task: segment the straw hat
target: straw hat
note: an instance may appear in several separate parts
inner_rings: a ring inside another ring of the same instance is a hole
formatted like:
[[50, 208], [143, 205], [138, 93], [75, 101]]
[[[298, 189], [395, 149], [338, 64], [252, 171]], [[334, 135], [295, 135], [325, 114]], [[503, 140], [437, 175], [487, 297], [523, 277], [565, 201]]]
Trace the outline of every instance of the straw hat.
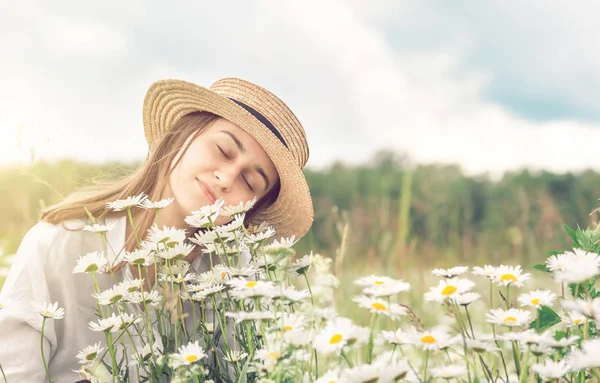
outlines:
[[264, 149], [274, 164], [278, 172], [281, 186], [279, 196], [273, 204], [255, 217], [253, 224], [265, 221], [275, 228], [278, 237], [295, 235], [297, 240], [308, 232], [312, 224], [314, 215], [312, 201], [307, 183], [302, 170], [308, 159], [309, 150], [304, 129], [292, 111], [278, 98], [266, 89], [247, 81], [235, 78], [225, 78], [215, 82], [209, 89], [192, 83], [179, 80], [161, 80], [152, 84], [146, 94], [143, 110], [143, 120], [146, 139], [151, 146], [177, 121], [186, 114], [198, 111], [207, 111], [222, 117], [234, 123], [254, 137]]

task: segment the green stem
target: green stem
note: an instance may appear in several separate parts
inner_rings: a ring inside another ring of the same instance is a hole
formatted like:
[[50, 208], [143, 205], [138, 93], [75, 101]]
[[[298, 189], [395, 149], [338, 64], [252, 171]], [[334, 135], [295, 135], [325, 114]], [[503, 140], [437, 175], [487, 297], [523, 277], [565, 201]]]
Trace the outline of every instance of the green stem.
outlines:
[[134, 223], [130, 207], [128, 207], [127, 210], [128, 217], [133, 231], [135, 235], [137, 244], [139, 247], [140, 243], [140, 240]]
[[377, 315], [376, 314], [372, 314], [371, 322], [370, 327], [370, 331], [367, 349], [366, 363], [369, 364], [371, 363], [372, 357], [373, 348], [374, 344], [374, 340], [373, 336], [375, 324], [377, 319]]
[[521, 371], [520, 367], [519, 358], [516, 346], [516, 342], [515, 341], [511, 341], [511, 343], [513, 354], [514, 362], [517, 376], [520, 376], [520, 371]]
[[474, 332], [471, 319], [468, 310], [467, 306], [465, 304], [464, 308], [467, 316], [468, 321], [472, 336], [473, 339], [475, 339]]
[[47, 319], [44, 315], [43, 319], [41, 333], [41, 343], [40, 341], [41, 349], [41, 355], [46, 375], [47, 378], [49, 383], [53, 383], [52, 382], [44, 354], [44, 331], [46, 320]]
[[112, 339], [112, 335], [110, 331], [106, 331], [109, 351], [111, 356], [111, 362], [112, 370], [111, 375], [112, 373], [113, 379], [117, 376], [118, 372], [116, 360], [116, 352], [114, 348], [114, 343]]
[[427, 382], [427, 370], [429, 358], [429, 350], [426, 351], [424, 366], [423, 373], [423, 381], [426, 382]]

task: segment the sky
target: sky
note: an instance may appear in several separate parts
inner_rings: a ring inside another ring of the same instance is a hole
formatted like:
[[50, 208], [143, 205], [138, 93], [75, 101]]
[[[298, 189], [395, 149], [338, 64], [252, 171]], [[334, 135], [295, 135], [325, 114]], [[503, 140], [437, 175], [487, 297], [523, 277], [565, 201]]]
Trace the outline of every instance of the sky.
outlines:
[[558, 172], [600, 169], [595, 150], [600, 138], [600, 52], [596, 47], [600, 3], [588, 1], [530, 1], [326, 0], [168, 1], [141, 0], [88, 2], [59, 0], [50, 2], [0, 0], [0, 166], [35, 160], [69, 158], [91, 162], [144, 160], [147, 149], [142, 126], [142, 101], [151, 82], [170, 77], [208, 86], [221, 77], [240, 77], [264, 86], [286, 101], [306, 129], [310, 150], [308, 167], [318, 169], [339, 161], [353, 165], [370, 161], [379, 150], [390, 150], [407, 157], [412, 164], [446, 163], [460, 165], [466, 174], [497, 174], [525, 168]]

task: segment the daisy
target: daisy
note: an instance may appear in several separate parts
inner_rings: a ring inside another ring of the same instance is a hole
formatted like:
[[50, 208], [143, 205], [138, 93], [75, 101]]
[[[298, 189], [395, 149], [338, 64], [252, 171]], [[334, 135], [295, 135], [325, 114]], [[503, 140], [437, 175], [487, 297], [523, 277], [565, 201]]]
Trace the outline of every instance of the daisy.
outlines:
[[140, 195], [127, 197], [126, 199], [119, 199], [113, 202], [106, 203], [106, 207], [115, 211], [122, 211], [140, 205], [143, 201], [147, 199], [147, 196], [143, 193], [138, 194]]
[[201, 360], [207, 356], [202, 347], [197, 342], [191, 342], [186, 345], [181, 346], [178, 350], [178, 353], [173, 355], [181, 364], [179, 365], [189, 365], [196, 362]]
[[453, 297], [455, 295], [463, 294], [468, 291], [476, 285], [472, 280], [457, 278], [452, 278], [448, 279], [441, 280], [438, 286], [432, 287], [429, 292], [425, 293], [425, 299], [428, 301], [433, 301], [442, 302]]
[[584, 315], [577, 311], [571, 311], [566, 313], [566, 315], [562, 316], [562, 321], [566, 322], [567, 323], [567, 327], [575, 327], [581, 325], [582, 325], [588, 320]]
[[499, 309], [493, 309], [488, 313], [486, 313], [487, 322], [504, 326], [512, 327], [517, 326], [521, 326], [529, 324], [530, 317], [530, 313], [522, 310], [512, 308], [507, 310]]
[[592, 300], [579, 298], [574, 300], [570, 300], [564, 299], [560, 301], [561, 306], [568, 311], [572, 311], [580, 313], [588, 317], [596, 319], [600, 318], [600, 296]]
[[392, 284], [396, 281], [390, 277], [384, 276], [378, 276], [370, 275], [372, 276], [362, 277], [354, 281], [354, 285], [355, 284], [359, 286], [368, 287], [381, 286], [387, 284]]
[[500, 349], [491, 343], [479, 340], [473, 339], [466, 339], [467, 348], [468, 347], [477, 353], [490, 352], [500, 351]]
[[84, 364], [88, 363], [92, 361], [103, 351], [103, 347], [100, 347], [101, 344], [102, 343], [98, 342], [93, 345], [85, 347], [83, 350], [78, 353], [76, 357], [79, 361], [80, 364]]
[[102, 293], [93, 293], [92, 296], [97, 300], [100, 305], [109, 305], [117, 303], [124, 299], [130, 295], [131, 295], [124, 286], [116, 285], [111, 288], [101, 292]]
[[185, 222], [190, 226], [198, 228], [205, 228], [211, 226], [213, 226], [219, 215], [224, 202], [223, 198], [219, 198], [211, 205], [204, 206], [198, 210], [193, 211], [191, 215], [185, 218]]
[[214, 253], [220, 255], [234, 256], [238, 255], [246, 250], [247, 246], [243, 243], [236, 244], [234, 243], [227, 245], [218, 244], [206, 244], [202, 250], [202, 252], [207, 254]]
[[394, 280], [391, 282], [380, 285], [376, 285], [369, 287], [365, 287], [362, 292], [365, 295], [375, 297], [386, 297], [410, 290], [410, 284], [401, 280]]
[[273, 283], [268, 281], [254, 281], [238, 278], [225, 282], [233, 288], [230, 293], [234, 297], [242, 299], [246, 298], [267, 297], [271, 298], [277, 294], [277, 289]]
[[296, 303], [308, 298], [312, 295], [310, 293], [307, 289], [301, 290], [296, 290], [295, 285], [290, 285], [280, 291], [279, 298], [292, 302]]
[[413, 343], [418, 347], [425, 350], [437, 350], [446, 348], [455, 343], [456, 339], [450, 337], [446, 329], [441, 327], [432, 329], [421, 332], [416, 332], [413, 334], [411, 336]]
[[572, 345], [580, 339], [580, 337], [578, 336], [571, 336], [567, 338], [562, 338], [559, 340], [552, 338], [551, 339], [548, 343], [549, 346], [556, 349], [564, 348]]
[[103, 234], [107, 232], [112, 230], [116, 225], [116, 222], [110, 222], [107, 224], [103, 224], [105, 225], [99, 224], [85, 225], [82, 230], [94, 232], [96, 233]]
[[410, 334], [400, 329], [393, 331], [382, 331], [379, 336], [379, 338], [391, 344], [397, 345], [410, 344], [414, 343], [413, 336]]
[[202, 246], [210, 244], [213, 246], [219, 237], [218, 231], [214, 230], [207, 230], [205, 231], [199, 231], [195, 233], [194, 234], [193, 238], [190, 238], [190, 241], [194, 243]]
[[126, 252], [124, 257], [127, 262], [132, 265], [141, 266], [147, 267], [154, 264], [154, 256], [148, 249], [142, 248], [141, 249], [137, 249], [131, 252]]
[[[230, 267], [223, 268], [222, 271], [226, 273], [224, 277], [229, 276], [232, 278], [240, 278], [238, 277], [246, 278], [259, 272], [259, 267], [254, 264], [249, 264], [240, 268]], [[215, 269], [218, 269], [218, 266], [215, 266]]]
[[447, 365], [437, 368], [431, 368], [430, 371], [432, 376], [434, 377], [446, 379], [448, 380], [456, 378], [463, 375], [467, 372], [465, 365]]
[[391, 383], [400, 381], [402, 379], [407, 379], [409, 371], [411, 372], [409, 364], [405, 361], [397, 361], [393, 363], [390, 363], [390, 357], [387, 357], [378, 361], [378, 364], [380, 368], [380, 374], [379, 383]]
[[193, 294], [192, 299], [197, 301], [201, 301], [218, 293], [222, 291], [226, 288], [226, 286], [222, 284], [218, 284], [213, 286], [204, 288], [201, 290]]
[[333, 369], [328, 371], [318, 379], [317, 378], [316, 383], [340, 383], [342, 382], [340, 374], [340, 369]]
[[244, 225], [244, 215], [238, 214], [237, 213], [232, 221], [226, 224], [219, 226], [218, 226], [214, 229], [221, 235], [234, 232], [239, 229]]
[[523, 273], [520, 265], [514, 266], [501, 265], [497, 269], [497, 276], [494, 281], [496, 284], [504, 286], [513, 285], [519, 287], [523, 287], [523, 282], [529, 279], [531, 275], [528, 273]]
[[144, 283], [144, 279], [138, 279], [127, 280], [120, 283], [119, 286], [125, 290], [130, 293], [141, 290]]
[[432, 270], [432, 274], [433, 274], [440, 277], [451, 278], [462, 274], [468, 271], [469, 268], [464, 266], [458, 266], [448, 269], [436, 269]]
[[289, 268], [289, 273], [293, 275], [294, 276], [304, 275], [305, 274], [310, 270], [312, 262], [312, 251], [311, 254], [303, 256], [302, 258], [295, 261]]
[[579, 249], [573, 249], [573, 252], [565, 252], [565, 256], [562, 260], [562, 268], [554, 271], [554, 276], [557, 281], [571, 283], [581, 283], [590, 279], [600, 273], [600, 259], [598, 254], [592, 253]]
[[292, 236], [288, 238], [283, 237], [279, 240], [275, 240], [270, 244], [265, 246], [264, 249], [265, 253], [270, 254], [276, 254], [282, 251], [287, 254], [286, 250], [289, 250], [293, 245], [295, 241], [295, 236]]
[[178, 260], [182, 260], [190, 254], [194, 249], [195, 245], [184, 243], [178, 243], [174, 246], [158, 252], [158, 256], [163, 259], [168, 260], [176, 261]]
[[372, 364], [364, 364], [355, 367], [344, 370], [343, 373], [344, 382], [355, 383], [380, 382], [380, 366]]
[[530, 367], [533, 371], [540, 375], [540, 378], [545, 381], [556, 380], [560, 379], [569, 372], [571, 367], [563, 360], [556, 362], [548, 359], [542, 364], [534, 364]]
[[[260, 243], [271, 237], [276, 233], [274, 229], [273, 228], [269, 226], [262, 230], [254, 229], [253, 231], [253, 226], [250, 226], [247, 230], [247, 234], [246, 238], [248, 242], [256, 243]], [[254, 231], [257, 230], [259, 231]]]
[[538, 308], [543, 305], [544, 306], [551, 306], [553, 302], [556, 298], [556, 294], [555, 294], [548, 290], [536, 290], [528, 293], [522, 294], [517, 298], [521, 306], [528, 306]]
[[277, 326], [279, 328], [286, 332], [290, 332], [295, 331], [302, 329], [307, 319], [304, 316], [293, 313], [285, 313], [283, 314], [278, 314], [275, 318], [274, 322]]
[[575, 348], [565, 359], [566, 363], [571, 365], [573, 371], [577, 371], [600, 367], [600, 358], [598, 357], [600, 354], [600, 339], [593, 339], [589, 340], [584, 340], [581, 344], [581, 350]]
[[225, 353], [224, 359], [227, 361], [235, 364], [238, 363], [247, 357], [248, 355], [247, 353], [242, 351], [236, 350], [229, 350], [229, 351]]
[[184, 242], [187, 234], [185, 229], [179, 229], [175, 227], [170, 227], [164, 226], [160, 230], [157, 225], [153, 224], [151, 228], [148, 231], [147, 242], [154, 244], [161, 243], [170, 246], [175, 244]]
[[72, 271], [73, 274], [78, 273], [96, 273], [100, 274], [105, 272], [107, 265], [107, 261], [106, 257], [98, 252], [90, 252], [83, 256], [80, 256], [75, 266]]
[[143, 319], [139, 316], [135, 316], [137, 315], [123, 313], [119, 318], [120, 324], [119, 322], [118, 330], [122, 330], [126, 329], [129, 325], [138, 323]]
[[259, 311], [257, 312], [229, 312], [225, 313], [226, 317], [234, 319], [236, 324], [246, 321], [252, 321], [261, 320], [270, 321], [274, 320], [274, 313], [266, 311]]
[[158, 307], [162, 301], [162, 297], [160, 296], [158, 291], [154, 290], [148, 292], [144, 292], [138, 291], [128, 296], [124, 297], [124, 301], [131, 303], [140, 304], [145, 303], [154, 307]]
[[58, 302], [53, 303], [39, 302], [35, 301], [31, 301], [30, 305], [33, 310], [37, 312], [43, 317], [49, 319], [62, 319], [65, 314], [64, 308], [58, 307]]
[[154, 202], [153, 202], [148, 199], [146, 199], [141, 203], [141, 207], [148, 209], [152, 209], [156, 210], [165, 208], [166, 207], [171, 204], [174, 200], [174, 198], [169, 198]]
[[119, 327], [120, 327], [121, 323], [120, 317], [118, 317], [112, 312], [112, 316], [104, 319], [99, 319], [97, 323], [93, 321], [89, 322], [89, 328], [91, 331], [104, 332], [114, 332], [118, 331]]
[[368, 309], [372, 314], [384, 315], [389, 317], [393, 320], [397, 319], [401, 316], [406, 315], [407, 312], [405, 308], [395, 303], [389, 303], [382, 299], [377, 298], [375, 299], [364, 296], [358, 296], [353, 299], [360, 307]]
[[366, 341], [369, 335], [369, 331], [353, 324], [350, 319], [339, 317], [335, 317], [327, 323], [326, 327], [321, 332], [317, 334], [314, 340], [314, 347], [323, 354], [328, 354], [341, 351], [344, 346], [351, 344], [367, 342]]
[[220, 214], [222, 216], [232, 216], [248, 212], [257, 202], [257, 198], [255, 196], [253, 199], [244, 203], [244, 201], [240, 201], [239, 204], [235, 205], [225, 206], [221, 209]]
[[457, 295], [453, 295], [451, 299], [455, 301], [458, 305], [461, 305], [466, 306], [470, 304], [481, 297], [480, 293], [474, 292], [468, 292], [466, 293], [459, 294]]
[[565, 262], [567, 261], [569, 256], [568, 255], [563, 253], [564, 254], [553, 255], [547, 258], [545, 264], [546, 262], [546, 267], [552, 272], [564, 270], [565, 266]]
[[489, 278], [487, 279], [494, 280], [497, 276], [498, 268], [494, 266], [488, 265], [483, 266], [485, 267], [473, 267], [473, 269], [472, 273], [475, 275], [483, 276]]

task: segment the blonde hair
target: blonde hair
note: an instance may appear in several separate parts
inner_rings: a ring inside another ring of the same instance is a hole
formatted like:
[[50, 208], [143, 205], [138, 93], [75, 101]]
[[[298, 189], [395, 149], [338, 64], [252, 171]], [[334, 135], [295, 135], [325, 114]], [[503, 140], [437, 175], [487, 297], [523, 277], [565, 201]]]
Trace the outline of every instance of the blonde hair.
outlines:
[[[70, 219], [87, 219], [86, 209], [95, 217], [101, 220], [108, 216], [124, 216], [127, 212], [111, 212], [106, 209], [106, 203], [125, 198], [145, 193], [151, 201], [158, 201], [161, 197], [166, 186], [172, 169], [177, 165], [194, 139], [220, 117], [208, 112], [194, 112], [184, 116], [174, 124], [170, 130], [164, 134], [154, 151], [150, 152], [145, 162], [132, 174], [121, 179], [106, 181], [86, 187], [72, 194], [62, 201], [43, 210], [41, 214], [40, 220], [54, 224], [58, 224]], [[139, 209], [132, 209], [132, 215], [137, 232], [146, 234], [152, 225], [155, 214], [153, 210]], [[279, 191], [279, 182], [268, 194], [264, 196], [246, 216], [246, 222], [250, 221], [257, 213], [272, 203], [277, 198]], [[137, 245], [136, 235], [132, 232], [125, 241], [125, 250], [130, 251], [135, 249]], [[183, 147], [183, 151], [172, 167], [171, 165], [179, 152]], [[184, 149], [185, 141], [191, 137]]]

